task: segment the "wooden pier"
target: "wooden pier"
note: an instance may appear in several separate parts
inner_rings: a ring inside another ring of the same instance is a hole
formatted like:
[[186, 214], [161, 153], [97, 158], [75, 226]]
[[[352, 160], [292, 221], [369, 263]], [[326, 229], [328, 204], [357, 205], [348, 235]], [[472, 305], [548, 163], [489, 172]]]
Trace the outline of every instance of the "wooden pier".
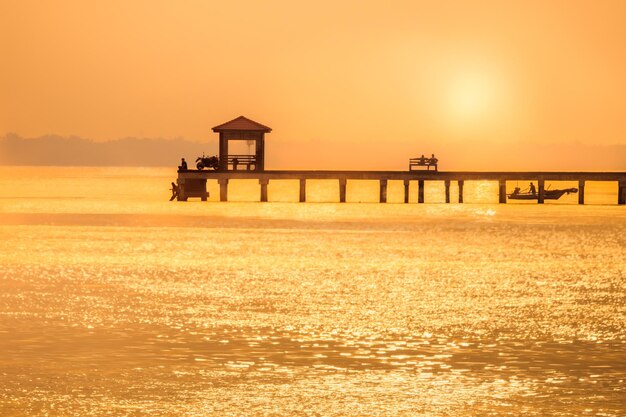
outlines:
[[[189, 198], [199, 198], [204, 201], [208, 200], [207, 180], [217, 180], [220, 188], [220, 201], [228, 201], [228, 184], [231, 179], [249, 179], [258, 180], [260, 187], [260, 202], [268, 202], [268, 183], [273, 180], [300, 180], [299, 201], [306, 202], [306, 180], [338, 180], [339, 189], [338, 202], [346, 202], [347, 181], [370, 180], [379, 181], [379, 202], [386, 203], [388, 181], [404, 181], [404, 204], [409, 202], [410, 181], [416, 181], [418, 185], [417, 203], [425, 203], [424, 193], [425, 181], [443, 181], [445, 186], [445, 203], [451, 203], [450, 186], [453, 181], [458, 184], [458, 203], [464, 203], [464, 181], [499, 181], [499, 203], [507, 203], [506, 181], [534, 181], [538, 182], [537, 199], [539, 204], [545, 203], [545, 181], [578, 181], [578, 204], [585, 204], [585, 181], [616, 181], [617, 204], [626, 205], [626, 172], [470, 172], [466, 171], [452, 172], [437, 171], [437, 158], [410, 158], [408, 171], [331, 171], [265, 170], [265, 134], [272, 131], [270, 127], [241, 116], [230, 121], [214, 127], [213, 131], [219, 134], [219, 156], [217, 169], [178, 170], [177, 200], [185, 201]], [[232, 141], [246, 141], [250, 146], [254, 143], [254, 155], [230, 154], [228, 145]], [[412, 170], [412, 168], [426, 165], [428, 170]], [[203, 168], [200, 161], [198, 167]], [[429, 169], [432, 164], [434, 171]]]
[[409, 203], [409, 183], [414, 180], [418, 185], [418, 203], [425, 203], [424, 190], [426, 181], [442, 181], [445, 186], [445, 203], [451, 203], [450, 188], [452, 182], [458, 183], [458, 202], [463, 203], [465, 181], [497, 181], [499, 185], [499, 203], [507, 203], [506, 181], [537, 181], [538, 204], [544, 203], [545, 182], [550, 181], [573, 181], [578, 183], [578, 204], [585, 204], [585, 182], [590, 181], [610, 181], [616, 183], [617, 204], [626, 205], [626, 172], [518, 172], [430, 171], [304, 171], [292, 170], [286, 171], [276, 170], [256, 171], [242, 170], [238, 171], [198, 170], [178, 171], [179, 201], [184, 201], [190, 198], [199, 198], [205, 202], [208, 196], [206, 185], [208, 180], [217, 180], [220, 187], [220, 201], [228, 201], [228, 186], [231, 179], [248, 179], [258, 180], [260, 187], [259, 201], [264, 202], [268, 201], [268, 185], [271, 180], [298, 180], [300, 185], [299, 202], [306, 202], [306, 180], [337, 180], [339, 187], [338, 202], [346, 202], [347, 181], [370, 180], [379, 180], [379, 202], [383, 203], [387, 202], [387, 191], [388, 181], [403, 181], [404, 189], [404, 203]]

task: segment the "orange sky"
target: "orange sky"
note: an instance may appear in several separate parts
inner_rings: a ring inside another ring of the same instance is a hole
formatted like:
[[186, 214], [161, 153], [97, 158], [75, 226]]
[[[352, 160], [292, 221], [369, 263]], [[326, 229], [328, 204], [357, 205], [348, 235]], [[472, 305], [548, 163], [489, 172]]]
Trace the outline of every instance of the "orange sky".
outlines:
[[211, 127], [242, 114], [275, 128], [268, 138], [268, 149], [281, 143], [317, 143], [322, 148], [378, 149], [383, 146], [416, 149], [414, 153], [445, 152], [446, 146], [534, 143], [626, 144], [626, 1], [336, 1], [181, 1], [133, 0], [55, 1], [4, 0], [0, 1], [0, 135], [11, 132], [30, 137], [53, 133], [105, 140], [127, 137], [182, 137], [196, 141], [209, 141]]

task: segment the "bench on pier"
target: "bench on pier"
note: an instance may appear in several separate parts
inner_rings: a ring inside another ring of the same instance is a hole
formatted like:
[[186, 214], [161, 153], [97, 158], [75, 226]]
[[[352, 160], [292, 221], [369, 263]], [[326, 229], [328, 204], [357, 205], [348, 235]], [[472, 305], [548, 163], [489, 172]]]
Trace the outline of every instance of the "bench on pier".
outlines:
[[422, 156], [417, 158], [411, 158], [409, 162], [409, 171], [417, 170], [421, 167], [426, 167], [430, 171], [430, 167], [434, 167], [434, 171], [438, 171], [438, 159], [433, 157], [434, 158], [427, 158]]
[[228, 165], [232, 165], [233, 170], [238, 170], [238, 166], [245, 166], [248, 171], [255, 169], [257, 165], [257, 160], [256, 155], [228, 155]]

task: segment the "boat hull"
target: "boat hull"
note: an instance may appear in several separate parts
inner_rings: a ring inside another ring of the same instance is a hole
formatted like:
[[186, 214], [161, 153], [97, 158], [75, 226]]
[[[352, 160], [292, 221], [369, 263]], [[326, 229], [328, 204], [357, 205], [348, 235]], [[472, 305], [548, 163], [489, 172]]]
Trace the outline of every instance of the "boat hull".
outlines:
[[[556, 200], [566, 194], [577, 193], [579, 189], [573, 188], [558, 190], [548, 190], [544, 191], [544, 200]], [[538, 200], [539, 196], [538, 193], [515, 193], [507, 195], [509, 199], [518, 200]]]

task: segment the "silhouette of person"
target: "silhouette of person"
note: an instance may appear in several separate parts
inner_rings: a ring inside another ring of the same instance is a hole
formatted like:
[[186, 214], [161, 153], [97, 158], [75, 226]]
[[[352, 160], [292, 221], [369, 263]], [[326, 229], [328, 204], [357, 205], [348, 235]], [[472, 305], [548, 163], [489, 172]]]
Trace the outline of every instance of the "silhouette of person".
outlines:
[[178, 195], [178, 186], [173, 182], [171, 183], [172, 189], [171, 187], [172, 195], [169, 201], [173, 201]]
[[515, 187], [514, 191], [513, 191], [512, 195], [516, 195], [520, 193], [520, 187]]
[[425, 164], [426, 162], [427, 157], [426, 159], [423, 153], [419, 159], [419, 163], [421, 164]]
[[430, 159], [428, 161], [428, 165], [429, 163], [428, 169], [430, 169], [430, 166], [434, 166], [436, 172], [437, 170], [437, 165], [438, 159], [434, 156], [436, 155], [432, 154]]
[[532, 195], [536, 195], [536, 189], [533, 183], [532, 182], [529, 184], [530, 192]]
[[184, 171], [188, 169], [187, 163], [184, 158], [181, 158], [181, 164], [179, 168], [182, 171]]

